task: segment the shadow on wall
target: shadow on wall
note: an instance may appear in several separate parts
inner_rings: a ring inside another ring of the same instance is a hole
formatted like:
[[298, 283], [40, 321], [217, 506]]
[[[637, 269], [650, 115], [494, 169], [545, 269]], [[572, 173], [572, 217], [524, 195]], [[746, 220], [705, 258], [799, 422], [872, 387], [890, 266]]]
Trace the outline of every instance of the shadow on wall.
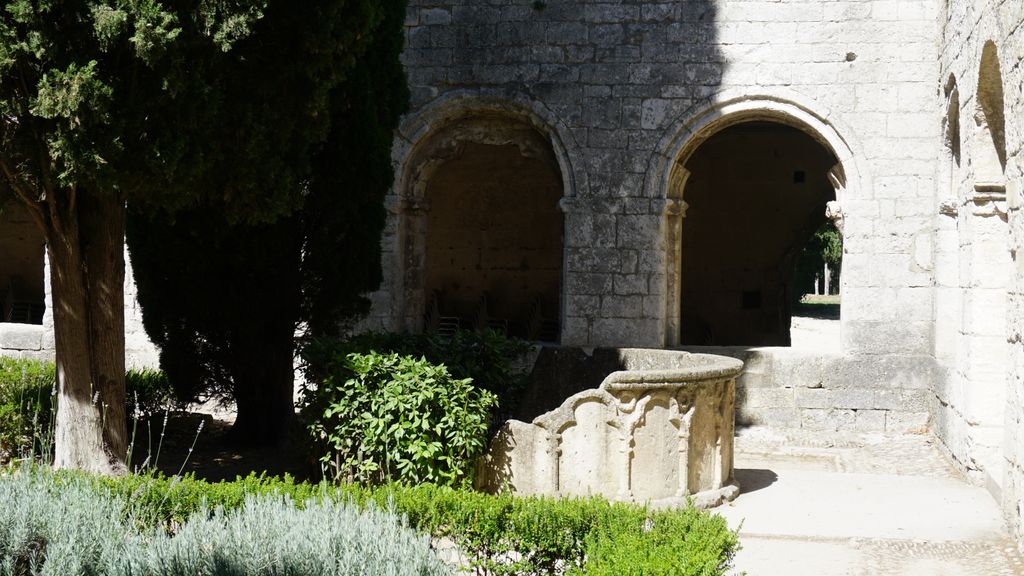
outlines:
[[[685, 113], [710, 103], [720, 84], [726, 63], [717, 45], [716, 4], [708, 0], [652, 3], [597, 3], [581, 0], [497, 3], [412, 0], [405, 62], [413, 95], [407, 151], [401, 154], [397, 229], [394, 313], [405, 330], [487, 327], [541, 341], [609, 341], [624, 323], [653, 325], [661, 311], [641, 309], [638, 298], [665, 273], [640, 261], [639, 253], [652, 263], [666, 213], [645, 195], [651, 153]], [[558, 163], [548, 161], [553, 147]]]
[[609, 374], [626, 368], [618, 350], [611, 348], [596, 348], [589, 354], [581, 348], [544, 346], [541, 350], [529, 375], [528, 382], [522, 402], [514, 418], [524, 422], [531, 422], [539, 416], [556, 409], [569, 397], [586, 390], [598, 388]]

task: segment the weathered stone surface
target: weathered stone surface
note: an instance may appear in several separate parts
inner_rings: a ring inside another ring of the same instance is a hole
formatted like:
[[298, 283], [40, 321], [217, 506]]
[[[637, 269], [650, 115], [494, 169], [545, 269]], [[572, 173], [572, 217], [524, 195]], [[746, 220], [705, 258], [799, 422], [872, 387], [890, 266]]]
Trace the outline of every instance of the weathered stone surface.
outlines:
[[735, 380], [743, 365], [735, 359], [673, 351], [626, 349], [617, 351], [621, 369], [607, 375], [598, 387], [571, 395], [561, 406], [534, 419], [530, 424], [515, 420], [506, 423], [491, 444], [489, 453], [482, 459], [477, 478], [481, 487], [493, 491], [560, 496], [603, 495], [611, 499], [660, 503], [681, 503], [690, 495], [698, 505], [713, 506], [738, 494], [732, 471]]
[[0, 349], [14, 351], [39, 351], [42, 347], [44, 328], [39, 325], [17, 324], [0, 323]]

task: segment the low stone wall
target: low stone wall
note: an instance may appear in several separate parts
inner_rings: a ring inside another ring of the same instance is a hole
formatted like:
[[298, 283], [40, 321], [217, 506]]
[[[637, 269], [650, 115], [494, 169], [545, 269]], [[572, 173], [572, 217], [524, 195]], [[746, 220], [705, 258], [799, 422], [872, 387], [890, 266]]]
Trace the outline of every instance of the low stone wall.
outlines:
[[580, 496], [595, 494], [622, 501], [642, 501], [670, 505], [684, 502], [689, 495], [698, 506], [715, 506], [739, 493], [733, 478], [733, 443], [736, 376], [742, 371], [742, 363], [732, 358], [676, 351], [636, 349], [603, 350], [596, 363], [616, 357], [622, 369], [607, 374], [598, 388], [588, 389], [570, 396], [556, 409], [533, 419], [532, 424], [510, 419], [496, 435], [478, 473], [478, 486], [486, 490], [555, 496]]
[[709, 347], [687, 347], [689, 351], [735, 357], [744, 362], [745, 368], [737, 381], [737, 426], [764, 425], [778, 428], [830, 432], [847, 432], [924, 433], [930, 428], [930, 405], [934, 396], [932, 385], [936, 377], [935, 359], [927, 356], [901, 355], [849, 355], [836, 352], [819, 352], [786, 348]]
[[5, 356], [19, 358], [46, 359], [52, 359], [52, 351], [44, 348], [44, 343], [47, 330], [41, 325], [5, 323], [0, 323], [0, 356]]

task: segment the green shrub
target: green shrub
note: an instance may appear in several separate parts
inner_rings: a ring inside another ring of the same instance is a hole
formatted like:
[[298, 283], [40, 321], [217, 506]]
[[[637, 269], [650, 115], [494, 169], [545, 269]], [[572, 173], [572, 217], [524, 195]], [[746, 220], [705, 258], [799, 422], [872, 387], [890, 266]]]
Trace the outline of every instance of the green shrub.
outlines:
[[206, 507], [240, 508], [248, 494], [285, 494], [297, 502], [329, 497], [382, 508], [390, 506], [407, 517], [411, 526], [436, 538], [447, 538], [456, 544], [472, 569], [486, 573], [512, 575], [541, 574], [632, 574], [650, 576], [689, 575], [716, 576], [727, 572], [739, 543], [722, 518], [693, 508], [654, 511], [638, 505], [611, 503], [600, 498], [557, 500], [533, 497], [497, 496], [430, 485], [361, 487], [350, 483], [338, 486], [295, 483], [291, 478], [277, 479], [252, 476], [229, 483], [208, 483], [191, 479], [128, 476], [121, 478], [94, 478], [98, 489], [108, 489], [132, 501], [132, 517], [145, 518], [151, 525], [176, 526]]
[[70, 472], [55, 474], [44, 469], [25, 467], [0, 473], [0, 576], [120, 576], [269, 575], [322, 576], [363, 575], [444, 575], [451, 571], [431, 552], [429, 538], [415, 534], [398, 515], [372, 504], [356, 505], [344, 498], [324, 498], [326, 486], [290, 485], [310, 497], [296, 505], [290, 496], [248, 493], [245, 482], [219, 485], [227, 490], [216, 492], [216, 485], [186, 481], [192, 488], [224, 497], [230, 492], [232, 505], [210, 510], [200, 501], [189, 501], [187, 515], [179, 522], [151, 522], [160, 518], [146, 505], [177, 498], [186, 492], [175, 491], [176, 483], [159, 479], [136, 485], [133, 478], [106, 479]]
[[[52, 419], [54, 408], [53, 402], [55, 391], [56, 372], [54, 363], [46, 361], [0, 357], [0, 463], [16, 458], [48, 455], [52, 446]], [[147, 418], [166, 409], [182, 407], [174, 398], [172, 389], [165, 375], [160, 370], [144, 369], [126, 371], [126, 412], [129, 418]]]
[[181, 403], [175, 398], [172, 386], [163, 371], [156, 369], [145, 368], [128, 370], [125, 375], [126, 385], [126, 406], [128, 417], [145, 418], [150, 417], [170, 408], [182, 408]]
[[52, 400], [55, 383], [55, 369], [53, 363], [31, 360], [0, 357], [0, 463], [11, 458], [42, 453], [51, 426]]
[[491, 410], [496, 403], [495, 395], [474, 387], [469, 379], [454, 379], [445, 367], [432, 364], [426, 360], [396, 354], [352, 353], [332, 365], [331, 372], [315, 389], [307, 391], [303, 415], [321, 461], [332, 477], [367, 483], [396, 482], [414, 483], [425, 482], [454, 486], [471, 484], [474, 461], [485, 449]]
[[328, 338], [314, 340], [305, 344], [301, 349], [307, 381], [314, 383], [321, 382], [331, 374], [331, 367], [351, 353], [395, 353], [406, 356], [423, 357], [432, 363], [446, 366], [450, 374], [457, 379], [471, 378], [475, 386], [495, 394], [500, 402], [493, 408], [493, 430], [514, 414], [522, 398], [527, 382], [527, 375], [516, 367], [516, 362], [530, 349], [530, 344], [524, 341], [507, 337], [490, 329], [482, 332], [463, 330], [448, 338], [433, 334], [387, 333], [364, 333], [344, 340]]

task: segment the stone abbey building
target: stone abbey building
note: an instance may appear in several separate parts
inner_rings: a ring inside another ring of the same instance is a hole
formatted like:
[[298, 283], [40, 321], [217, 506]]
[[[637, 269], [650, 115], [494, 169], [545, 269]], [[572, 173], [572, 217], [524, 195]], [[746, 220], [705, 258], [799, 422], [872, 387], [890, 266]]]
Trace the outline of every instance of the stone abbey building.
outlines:
[[[366, 328], [414, 331], [493, 327], [524, 338], [581, 347], [684, 347], [740, 357], [746, 364], [737, 399], [737, 423], [818, 430], [933, 434], [964, 473], [999, 500], [1019, 539], [1024, 535], [1024, 253], [1024, 186], [1024, 2], [1011, 0], [410, 0], [404, 58], [414, 100], [394, 142], [395, 185], [387, 200], [390, 217], [382, 243], [385, 282], [377, 293]], [[841, 340], [832, 350], [790, 348], [794, 262], [811, 234], [830, 218], [843, 233]], [[0, 227], [0, 295], [7, 324], [0, 324], [0, 345], [8, 354], [46, 355], [49, 348], [45, 316], [41, 243], [10, 209]], [[129, 356], [141, 364], [154, 359], [133, 312], [129, 312]]]

